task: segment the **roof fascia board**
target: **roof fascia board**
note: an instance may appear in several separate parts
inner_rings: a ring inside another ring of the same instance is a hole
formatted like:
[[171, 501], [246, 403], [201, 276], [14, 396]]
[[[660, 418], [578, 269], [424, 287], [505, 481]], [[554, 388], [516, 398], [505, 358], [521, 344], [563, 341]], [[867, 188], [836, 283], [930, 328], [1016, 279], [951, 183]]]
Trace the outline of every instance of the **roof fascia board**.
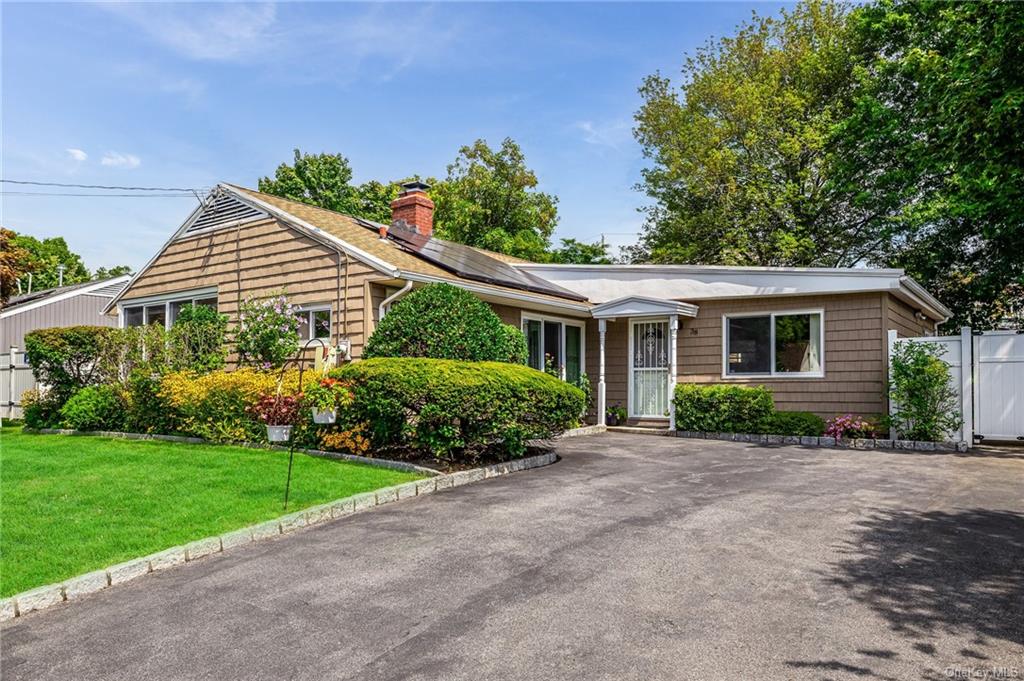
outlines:
[[320, 228], [313, 225], [286, 211], [238, 190], [231, 185], [221, 184], [231, 195], [260, 209], [268, 212], [273, 216], [306, 232], [311, 236], [319, 237], [321, 241], [342, 249], [350, 255], [380, 271], [391, 276], [397, 276], [398, 268], [391, 264], [358, 248]]
[[925, 310], [933, 314], [934, 318], [943, 323], [953, 316], [951, 311], [933, 296], [922, 286], [908, 276], [903, 275], [894, 285], [893, 288], [901, 291], [919, 305]]
[[[109, 297], [113, 300], [116, 296], [109, 296], [93, 293], [98, 289], [106, 287], [120, 280], [127, 281], [130, 279], [129, 275], [125, 275], [115, 279], [108, 279], [86, 286], [28, 303], [24, 305], [20, 305], [8, 310], [0, 311], [0, 318], [5, 318], [13, 316], [17, 314], [39, 308], [50, 304], [82, 295], [86, 295], [90, 294], [102, 297]], [[102, 313], [105, 313], [109, 309], [105, 306]]]
[[514, 267], [526, 270], [557, 270], [587, 272], [634, 272], [641, 274], [738, 274], [749, 272], [769, 274], [776, 273], [782, 275], [845, 276], [897, 277], [905, 274], [903, 269], [784, 267], [752, 266], [712, 266], [690, 265], [654, 265], [648, 264], [616, 265], [521, 263], [509, 263]]
[[400, 270], [397, 276], [402, 279], [423, 283], [448, 283], [475, 293], [493, 296], [519, 302], [525, 302], [590, 314], [591, 306], [583, 303], [577, 303], [567, 300], [559, 300], [534, 296], [524, 291], [512, 291], [508, 289], [497, 289], [475, 284], [462, 279], [449, 279]]

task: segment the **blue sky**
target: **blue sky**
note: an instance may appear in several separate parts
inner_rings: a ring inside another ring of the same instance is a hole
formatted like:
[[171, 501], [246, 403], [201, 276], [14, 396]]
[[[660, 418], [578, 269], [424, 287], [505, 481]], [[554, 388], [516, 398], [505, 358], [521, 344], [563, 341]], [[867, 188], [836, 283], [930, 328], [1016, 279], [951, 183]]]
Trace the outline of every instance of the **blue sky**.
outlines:
[[[728, 34], [753, 11], [775, 13], [780, 4], [713, 3], [601, 4], [280, 4], [56, 5], [2, 4], [2, 172], [5, 179], [139, 186], [208, 187], [221, 180], [252, 187], [297, 148], [311, 152], [340, 152], [349, 158], [357, 181], [398, 178], [414, 174], [442, 176], [460, 146], [482, 137], [495, 146], [507, 135], [521, 143], [542, 189], [559, 196], [561, 220], [555, 236], [597, 241], [603, 232], [614, 245], [632, 242], [641, 225], [644, 196], [633, 188], [645, 163], [630, 131], [641, 78], [657, 70], [676, 77], [685, 56], [712, 36]], [[63, 235], [89, 266], [143, 265], [194, 207], [194, 199], [7, 196], [3, 195], [0, 221], [9, 228], [37, 236]], [[5, 191], [61, 191], [5, 184]]]

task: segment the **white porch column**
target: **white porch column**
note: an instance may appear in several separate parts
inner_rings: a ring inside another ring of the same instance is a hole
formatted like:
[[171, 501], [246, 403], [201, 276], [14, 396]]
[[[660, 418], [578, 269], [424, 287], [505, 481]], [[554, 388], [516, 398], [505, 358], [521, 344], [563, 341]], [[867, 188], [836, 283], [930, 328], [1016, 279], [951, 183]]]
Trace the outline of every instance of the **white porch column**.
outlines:
[[606, 425], [606, 394], [605, 371], [605, 351], [606, 329], [607, 320], [603, 319], [598, 319], [599, 339], [599, 373], [597, 403], [597, 416], [596, 423], [599, 425]]
[[669, 412], [669, 427], [670, 431], [675, 431], [675, 425], [674, 392], [677, 380], [677, 358], [678, 350], [677, 346], [678, 324], [678, 315], [672, 314], [669, 318], [670, 343], [669, 364], [668, 398]]

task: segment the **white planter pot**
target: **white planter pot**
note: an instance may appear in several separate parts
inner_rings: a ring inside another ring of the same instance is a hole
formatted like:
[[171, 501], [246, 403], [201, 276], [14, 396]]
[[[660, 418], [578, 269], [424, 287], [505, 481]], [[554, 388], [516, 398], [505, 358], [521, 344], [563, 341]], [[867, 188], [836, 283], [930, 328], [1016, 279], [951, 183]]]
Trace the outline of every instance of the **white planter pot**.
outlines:
[[268, 440], [271, 442], [287, 442], [290, 438], [292, 427], [291, 425], [267, 425], [267, 430]]
[[336, 410], [326, 410], [322, 411], [315, 408], [312, 411], [314, 424], [332, 424], [336, 422]]

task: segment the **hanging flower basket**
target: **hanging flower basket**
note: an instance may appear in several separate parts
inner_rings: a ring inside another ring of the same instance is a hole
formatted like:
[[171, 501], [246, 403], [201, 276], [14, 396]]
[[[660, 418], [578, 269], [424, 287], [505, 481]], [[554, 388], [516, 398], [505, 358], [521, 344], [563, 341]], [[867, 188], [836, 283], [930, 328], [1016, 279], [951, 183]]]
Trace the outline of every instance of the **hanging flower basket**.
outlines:
[[336, 422], [336, 410], [324, 410], [313, 408], [312, 412], [314, 424], [332, 424]]
[[293, 426], [289, 425], [266, 425], [268, 440], [273, 443], [286, 442], [290, 439], [291, 433]]

